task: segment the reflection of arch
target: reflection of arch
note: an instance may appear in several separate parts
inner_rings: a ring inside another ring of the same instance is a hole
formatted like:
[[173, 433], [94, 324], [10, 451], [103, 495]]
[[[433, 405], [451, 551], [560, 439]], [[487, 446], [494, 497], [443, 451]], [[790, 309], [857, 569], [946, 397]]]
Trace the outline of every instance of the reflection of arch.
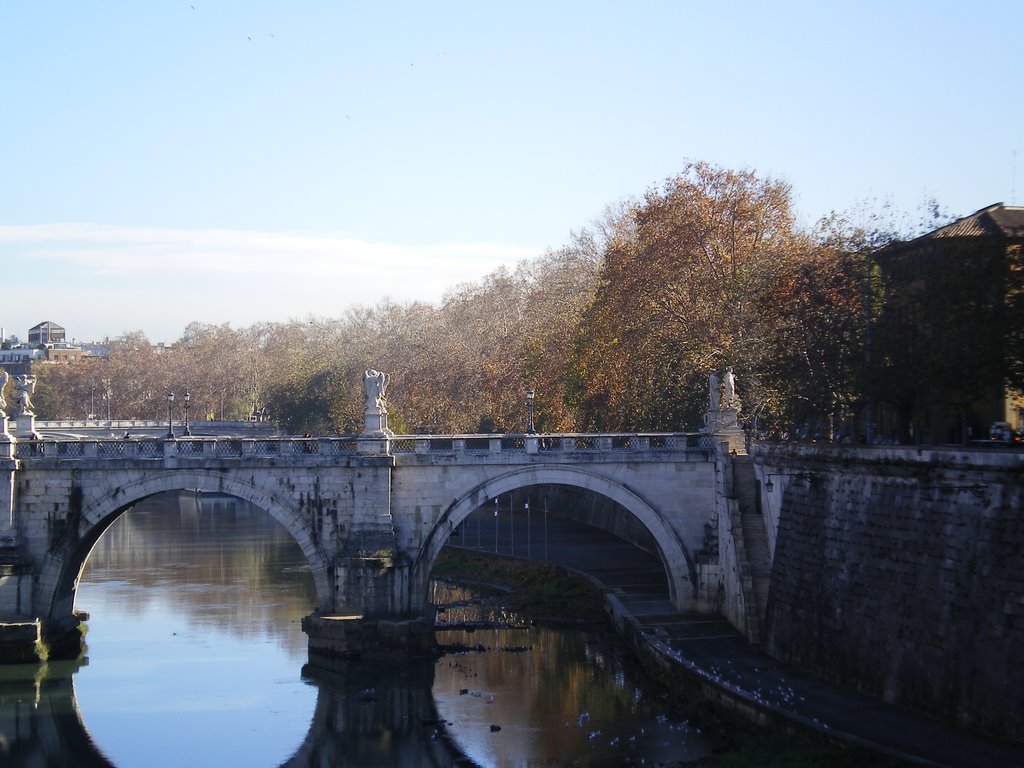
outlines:
[[[74, 765], [86, 768], [115, 768], [93, 742], [84, 723], [76, 701], [72, 675], [82, 662], [51, 662], [40, 667], [23, 665], [24, 674], [8, 674], [0, 685], [0, 753], [17, 765]], [[5, 726], [12, 726], [12, 732], [6, 732]]]
[[642, 523], [652, 535], [658, 549], [657, 553], [667, 573], [671, 600], [678, 608], [694, 602], [696, 595], [696, 569], [682, 541], [660, 512], [635, 492], [605, 477], [585, 470], [563, 466], [535, 466], [512, 471], [485, 481], [454, 501], [442, 515], [429, 533], [419, 551], [412, 576], [411, 597], [415, 608], [421, 606], [427, 593], [431, 569], [441, 550], [451, 534], [468, 515], [495, 497], [533, 485], [552, 484], [575, 486], [604, 496], [619, 504]]
[[305, 681], [317, 687], [317, 701], [307, 738], [281, 768], [316, 768], [323, 765], [349, 764], [354, 765], [392, 765], [449, 766], [461, 764], [466, 758], [448, 738], [434, 738], [442, 730], [432, 691], [435, 672], [434, 662], [410, 665], [361, 659], [357, 661], [335, 659], [325, 664], [306, 664], [301, 673]]
[[209, 473], [198, 470], [182, 470], [171, 473], [154, 473], [113, 489], [111, 493], [83, 508], [78, 526], [82, 538], [65, 537], [63, 546], [48, 555], [41, 569], [40, 585], [53, 585], [48, 610], [44, 610], [45, 615], [58, 620], [72, 615], [79, 579], [89, 554], [100, 537], [119, 516], [134, 504], [146, 497], [161, 493], [188, 490], [232, 495], [261, 508], [283, 525], [299, 546], [310, 565], [320, 607], [333, 605], [332, 588], [327, 571], [327, 560], [307, 524], [288, 498], [220, 473]]
[[[340, 662], [332, 670], [308, 665], [301, 671], [306, 681], [317, 687], [316, 704], [305, 740], [282, 765], [287, 768], [309, 768], [342, 762], [346, 757], [359, 764], [374, 765], [381, 756], [377, 742], [366, 737], [387, 734], [389, 765], [451, 766], [465, 758], [448, 739], [428, 737], [439, 725], [432, 692], [434, 664], [405, 665]], [[91, 737], [77, 701], [73, 675], [82, 662], [61, 662], [44, 665], [41, 675], [36, 667], [23, 666], [24, 674], [7, 675], [0, 686], [0, 756], [13, 759], [15, 765], [74, 765], [83, 768], [115, 768]]]

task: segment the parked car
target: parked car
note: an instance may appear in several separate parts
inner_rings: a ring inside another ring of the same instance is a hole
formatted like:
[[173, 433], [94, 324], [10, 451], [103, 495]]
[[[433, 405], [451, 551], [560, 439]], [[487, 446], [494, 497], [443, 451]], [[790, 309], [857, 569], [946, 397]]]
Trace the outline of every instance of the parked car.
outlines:
[[989, 441], [1006, 445], [1013, 445], [1017, 446], [1022, 445], [1022, 437], [1021, 433], [1013, 429], [1009, 423], [1004, 421], [999, 421], [992, 424], [989, 434]]

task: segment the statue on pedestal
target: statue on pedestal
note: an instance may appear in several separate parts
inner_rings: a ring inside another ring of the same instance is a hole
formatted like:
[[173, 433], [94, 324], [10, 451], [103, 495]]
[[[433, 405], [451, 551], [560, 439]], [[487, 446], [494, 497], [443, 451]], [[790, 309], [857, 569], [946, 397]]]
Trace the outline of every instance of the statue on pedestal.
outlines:
[[735, 378], [732, 367], [729, 367], [724, 377], [725, 385], [725, 394], [724, 398], [726, 408], [734, 410], [739, 410], [739, 401], [735, 391]]
[[19, 415], [34, 415], [33, 407], [31, 401], [31, 396], [34, 392], [37, 377], [26, 374], [15, 377], [15, 385], [18, 395]]
[[366, 394], [366, 404], [364, 414], [364, 434], [371, 435], [392, 435], [387, 425], [387, 418], [386, 391], [391, 377], [387, 374], [371, 369], [365, 371], [363, 381]]
[[366, 393], [366, 412], [386, 413], [386, 391], [390, 378], [388, 374], [376, 371], [371, 369], [364, 372], [364, 386]]
[[733, 368], [729, 367], [721, 379], [716, 371], [711, 371], [708, 378], [710, 405], [710, 409], [704, 416], [704, 431], [726, 440], [734, 451], [743, 449], [743, 433], [738, 421], [740, 401], [736, 393], [736, 383]]

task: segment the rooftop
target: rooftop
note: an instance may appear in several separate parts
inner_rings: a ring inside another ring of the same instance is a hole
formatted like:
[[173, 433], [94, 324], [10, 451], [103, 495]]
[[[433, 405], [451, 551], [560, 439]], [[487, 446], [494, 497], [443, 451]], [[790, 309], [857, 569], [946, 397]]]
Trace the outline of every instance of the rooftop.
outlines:
[[1008, 207], [1001, 203], [996, 203], [927, 234], [918, 239], [954, 237], [969, 237], [991, 235], [1010, 237], [1024, 237], [1024, 207]]

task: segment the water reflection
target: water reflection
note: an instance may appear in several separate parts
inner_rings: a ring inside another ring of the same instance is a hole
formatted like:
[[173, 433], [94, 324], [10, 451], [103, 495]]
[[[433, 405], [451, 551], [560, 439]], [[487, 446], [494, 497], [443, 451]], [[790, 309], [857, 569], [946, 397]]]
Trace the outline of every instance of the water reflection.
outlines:
[[437, 709], [460, 748], [476, 763], [490, 766], [601, 765], [682, 764], [695, 761], [711, 753], [706, 741], [690, 723], [671, 718], [658, 700], [650, 698], [637, 684], [640, 674], [603, 636], [536, 627], [531, 629], [460, 630], [439, 632], [439, 643], [467, 646], [466, 652], [445, 657], [438, 663], [434, 691]]
[[[445, 736], [431, 696], [433, 663], [401, 667], [340, 662], [334, 668], [307, 666], [302, 673], [304, 681], [316, 691], [316, 703], [305, 737], [291, 756], [279, 764], [291, 768], [318, 768], [322, 766], [407, 766], [427, 768], [446, 768], [468, 764]], [[107, 768], [160, 765], [223, 765], [272, 766], [279, 763], [274, 757], [224, 737], [223, 744], [192, 747], [189, 762], [179, 763], [183, 750], [172, 749], [172, 756], [149, 741], [148, 754], [109, 759], [104, 751], [112, 745], [94, 741], [79, 712], [73, 682], [74, 663], [64, 662], [56, 665], [35, 665], [0, 666], [0, 764], [7, 766], [78, 766], [82, 768]], [[182, 742], [195, 741], [196, 732], [176, 734]], [[218, 723], [223, 713], [211, 713]], [[143, 733], [135, 733], [135, 739], [144, 740]]]
[[[162, 611], [181, 617], [190, 628], [212, 627], [244, 638], [256, 632], [285, 646], [297, 659], [305, 654], [305, 635], [293, 631], [289, 624], [312, 610], [316, 599], [307, 563], [287, 531], [263, 511], [233, 497], [206, 494], [186, 493], [154, 496], [123, 515], [100, 539], [87, 561], [76, 606], [88, 611], [94, 608], [138, 618]], [[99, 612], [91, 626], [97, 621], [104, 624], [107, 615]]]
[[[303, 556], [286, 531], [268, 515], [233, 499], [178, 494], [153, 497], [126, 514], [105, 534], [90, 557], [79, 590], [78, 607], [90, 613], [87, 662], [0, 668], [0, 765], [147, 766], [384, 766], [524, 765], [682, 763], [708, 753], [697, 733], [665, 716], [636, 683], [638, 675], [596, 636], [537, 628], [441, 631], [438, 640], [474, 650], [406, 664], [327, 663], [321, 659], [307, 660], [306, 641], [298, 622], [315, 604], [315, 590]], [[487, 619], [525, 624], [474, 594], [435, 584], [433, 600], [454, 605], [442, 615], [469, 624]]]
[[307, 679], [318, 686], [317, 704], [307, 741], [285, 765], [289, 768], [312, 768], [316, 766], [351, 766], [442, 767], [470, 765], [447, 737], [444, 723], [439, 719], [432, 694], [435, 664], [427, 660], [412, 664], [366, 663], [359, 661], [329, 663], [322, 659], [316, 664], [307, 665], [302, 672]]
[[60, 662], [55, 664], [0, 666], [0, 764], [15, 766], [42, 766], [73, 765], [85, 768], [113, 768], [113, 764], [96, 748], [82, 722], [75, 700], [71, 677], [82, 662]]
[[78, 595], [77, 606], [91, 614], [87, 639], [89, 664], [75, 675], [74, 687], [83, 719], [97, 746], [118, 766], [278, 765], [288, 759], [306, 738], [316, 699], [316, 690], [298, 674], [306, 658], [306, 643], [298, 622], [315, 604], [314, 588], [302, 554], [285, 529], [265, 513], [235, 499], [169, 493], [148, 499], [121, 517], [99, 541], [87, 563]]

